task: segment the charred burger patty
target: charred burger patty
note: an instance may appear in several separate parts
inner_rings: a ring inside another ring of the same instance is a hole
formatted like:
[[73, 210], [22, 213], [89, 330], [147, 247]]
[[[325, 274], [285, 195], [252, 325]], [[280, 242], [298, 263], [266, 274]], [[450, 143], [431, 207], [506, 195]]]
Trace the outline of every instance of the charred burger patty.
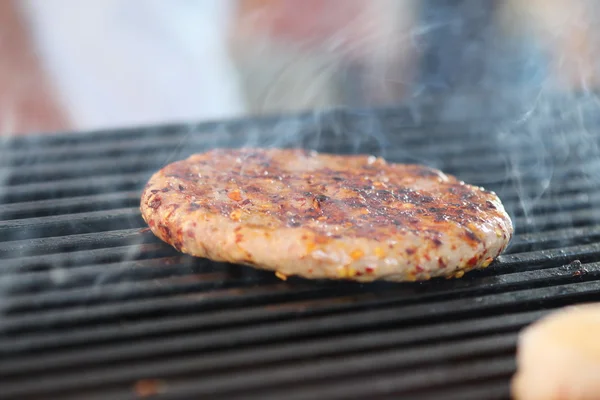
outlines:
[[471, 269], [487, 267], [507, 246], [513, 233], [512, 224], [499, 199], [493, 192], [466, 184], [435, 169], [417, 165], [394, 164], [373, 156], [321, 154], [304, 150], [262, 149], [217, 149], [170, 164], [151, 177], [142, 194], [141, 205], [142, 215], [154, 234], [180, 251], [194, 256], [249, 265], [274, 271], [281, 277], [296, 275], [308, 278], [408, 281], [423, 280], [438, 276], [459, 278]]

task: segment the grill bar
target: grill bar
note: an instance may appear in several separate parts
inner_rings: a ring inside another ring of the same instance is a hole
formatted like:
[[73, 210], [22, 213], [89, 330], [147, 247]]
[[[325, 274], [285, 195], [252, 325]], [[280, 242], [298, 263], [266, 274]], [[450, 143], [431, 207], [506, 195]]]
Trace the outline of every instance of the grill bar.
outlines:
[[[149, 174], [167, 164], [188, 154], [176, 154], [157, 160], [157, 157], [139, 157], [132, 159], [128, 157], [123, 159], [107, 160], [102, 159], [97, 161], [91, 160], [84, 163], [78, 162], [67, 162], [60, 164], [36, 166], [32, 167], [21, 167], [17, 171], [6, 175], [4, 184], [7, 186], [50, 181], [60, 179], [65, 179], [83, 177], [92, 177], [116, 174], [126, 174], [144, 171]], [[526, 183], [531, 183], [540, 178], [536, 175], [528, 175], [522, 176], [521, 171], [515, 172], [507, 160], [501, 159], [496, 160], [496, 166], [492, 160], [478, 158], [479, 162], [467, 159], [462, 161], [454, 160], [442, 166], [451, 173], [457, 173], [457, 167], [470, 172], [458, 174], [464, 179], [470, 182], [481, 183], [485, 182], [492, 183], [502, 182], [511, 177], [516, 176]], [[565, 177], [582, 172], [582, 166], [578, 159], [562, 164], [553, 168], [551, 172], [556, 177]], [[595, 160], [585, 165], [585, 170], [596, 171], [600, 163]], [[483, 173], [477, 172], [477, 167], [482, 165], [496, 167]], [[392, 155], [388, 155], [389, 160], [397, 160], [402, 158]], [[518, 169], [523, 169], [527, 166], [520, 165]], [[4, 175], [0, 169], [0, 176]]]
[[[419, 393], [420, 398], [424, 400], [430, 400], [443, 398], [450, 400], [479, 400], [484, 399], [494, 400], [507, 399], [510, 395], [509, 385], [507, 383], [508, 378], [506, 374], [501, 374], [503, 378], [494, 380], [488, 379], [483, 384], [477, 381], [469, 383], [463, 386], [458, 386], [450, 384], [447, 386], [437, 390], [423, 392]], [[449, 393], [448, 387], [452, 387], [452, 391]], [[391, 400], [394, 397], [386, 397]]]
[[[489, 357], [486, 361], [454, 362], [450, 364], [433, 366], [415, 371], [401, 371], [395, 370], [381, 373], [377, 371], [376, 376], [373, 380], [365, 379], [361, 376], [352, 376], [342, 382], [336, 382], [332, 385], [325, 383], [319, 387], [315, 387], [310, 391], [301, 392], [289, 398], [308, 398], [308, 396], [315, 396], [312, 398], [363, 398], [367, 396], [391, 395], [395, 396], [404, 395], [414, 395], [417, 390], [427, 388], [448, 389], [458, 381], [464, 383], [487, 381], [501, 377], [506, 379], [514, 369], [514, 361], [509, 357]], [[191, 385], [177, 394], [184, 396], [195, 392], [195, 388]], [[265, 398], [276, 398], [285, 392], [283, 387], [278, 391]], [[499, 394], [506, 396], [508, 391], [506, 383]], [[238, 392], [236, 398], [243, 398], [244, 394]], [[286, 392], [292, 392], [292, 388], [288, 387]], [[224, 395], [230, 398], [229, 394]]]
[[[107, 209], [122, 208], [128, 206], [137, 207], [140, 200], [138, 191], [118, 191], [113, 193], [97, 194], [64, 198], [41, 200], [8, 204], [0, 204], [0, 218], [7, 220], [76, 213]], [[564, 192], [556, 194], [550, 192], [553, 197], [543, 197], [535, 201], [534, 206], [529, 213], [545, 214], [557, 211], [567, 211], [583, 207], [600, 205], [600, 190], [584, 194], [578, 193]], [[504, 196], [502, 201], [518, 215], [523, 215], [524, 211], [519, 205], [520, 197], [515, 195], [513, 196]], [[591, 190], [594, 182], [588, 182]], [[583, 188], [573, 187], [576, 191]]]
[[[81, 287], [95, 286], [99, 280], [104, 284], [115, 282], [141, 281], [183, 275], [194, 277], [191, 273], [197, 273], [203, 270], [214, 271], [210, 264], [204, 264], [208, 268], [190, 267], [194, 262], [188, 259], [169, 257], [146, 259], [111, 263], [95, 264], [73, 268], [68, 268], [61, 267], [53, 268], [48, 271], [39, 271], [15, 275], [8, 275], [0, 276], [0, 290], [6, 296], [10, 294], [26, 294], [33, 292], [39, 293], [45, 291], [59, 292], [63, 290]], [[215, 280], [219, 280], [228, 275], [220, 272]], [[201, 280], [206, 280], [207, 276], [203, 276]]]
[[[204, 356], [195, 361], [195, 370], [226, 370], [231, 366], [249, 365], [259, 359], [264, 363], [274, 362], [283, 357], [287, 359], [297, 359], [338, 354], [350, 349], [356, 354], [373, 349], [380, 349], [472, 337], [478, 335], [514, 331], [540, 317], [542, 313], [535, 311], [520, 314], [449, 323], [443, 331], [437, 325], [408, 328], [387, 329], [379, 332], [360, 333], [336, 337], [329, 339], [305, 339], [300, 342], [280, 343], [281, 337], [288, 338], [281, 334], [268, 343], [253, 347], [246, 346], [246, 350], [230, 353]], [[207, 334], [190, 333], [183, 335], [178, 335], [168, 342], [162, 342], [147, 340], [135, 345], [112, 350], [102, 346], [98, 347], [91, 353], [84, 354], [74, 351], [58, 354], [48, 354], [15, 359], [0, 367], [0, 374], [22, 375], [38, 372], [45, 367], [56, 370], [117, 361], [134, 360], [139, 357], [151, 359], [170, 354], [187, 354], [188, 352], [206, 350]], [[247, 343], [260, 342], [261, 336], [251, 335]], [[139, 335], [148, 333], [141, 331]]]
[[[248, 395], [244, 390], [257, 390], [277, 386], [290, 388], [288, 383], [297, 381], [299, 375], [293, 372], [298, 369], [304, 385], [323, 379], [334, 379], [344, 375], [344, 387], [355, 388], [352, 381], [364, 374], [376, 374], [379, 378], [388, 381], [394, 393], [400, 393], [421, 388], [442, 387], [457, 381], [475, 381], [508, 376], [514, 369], [514, 362], [510, 354], [513, 349], [510, 345], [499, 348], [492, 343], [488, 348], [478, 348], [467, 342], [461, 349], [470, 351], [455, 356], [450, 349], [440, 354], [422, 354], [425, 363], [418, 364], [419, 368], [409, 364], [399, 365], [391, 371], [387, 366], [405, 359], [401, 356], [395, 359], [385, 360], [375, 357], [371, 358], [366, 356], [328, 362], [297, 364], [288, 368], [280, 366], [268, 369], [259, 369], [255, 372], [221, 377], [211, 376], [210, 380], [195, 382], [191, 379], [184, 384], [177, 384], [170, 388], [171, 396], [179, 396], [186, 397], [192, 395], [215, 397], [214, 396]], [[3, 388], [6, 396], [21, 396], [74, 390], [103, 385], [108, 386], [118, 382], [112, 382], [109, 373], [105, 375], [97, 372], [93, 375], [80, 376], [78, 380], [61, 381], [58, 377], [45, 380], [38, 379], [27, 387], [11, 382]], [[144, 375], [131, 371], [115, 379], [130, 381]], [[378, 393], [369, 385], [353, 393], [353, 395]], [[469, 356], [487, 358], [480, 361], [469, 361], [461, 363], [460, 358]], [[319, 397], [334, 389], [340, 396], [340, 387], [336, 385], [318, 393]], [[195, 372], [188, 366], [172, 373]], [[121, 384], [121, 390], [128, 389], [128, 385]], [[449, 371], [448, 364], [444, 365], [444, 360], [453, 366]], [[167, 378], [170, 371], [164, 371]], [[269, 377], [268, 381], [260, 380]]]
[[[162, 278], [172, 280], [172, 277], [180, 277], [184, 280], [195, 280], [204, 285], [218, 285], [223, 278], [231, 276], [223, 272], [215, 273], [215, 268], [210, 264], [197, 265], [192, 259], [179, 257], [166, 257], [155, 259], [141, 259], [137, 261], [96, 264], [67, 269], [32, 272], [25, 274], [0, 276], [0, 289], [6, 299], [9, 294], [27, 293], [34, 290], [39, 293], [46, 289], [51, 291], [49, 297], [56, 291], [55, 297], [60, 299], [61, 294], [70, 297], [74, 292], [62, 293], [66, 289], [95, 286], [100, 279], [104, 285], [112, 282], [149, 281], [148, 287], [163, 284], [156, 280]], [[501, 256], [498, 261], [486, 272], [478, 273], [482, 275], [495, 275], [530, 270], [535, 270], [561, 262], [565, 264], [577, 260], [584, 263], [594, 259], [600, 251], [600, 243], [567, 247], [562, 249], [553, 249], [542, 252], [538, 251]], [[25, 294], [25, 298], [11, 301], [22, 307], [31, 302], [53, 304], [49, 298], [37, 299], [40, 295], [33, 297]], [[247, 276], [238, 278], [247, 283], [253, 283], [257, 276]], [[101, 296], [102, 292], [96, 292], [93, 296], [85, 297], [88, 302], [95, 296]], [[135, 293], [136, 286], [128, 286], [128, 292]], [[113, 293], [114, 289], [108, 285], [105, 292]], [[558, 267], [564, 271], [569, 272], [569, 267]], [[2, 307], [10, 308], [10, 301]], [[585, 273], [591, 272], [584, 266]], [[595, 270], [592, 264], [591, 271]], [[205, 274], [200, 277], [198, 273]], [[216, 278], [211, 281], [209, 277]]]
[[[157, 258], [176, 255], [174, 250], [158, 243], [157, 239], [147, 234], [140, 235], [139, 230], [135, 230], [111, 232], [107, 233], [110, 237], [116, 236], [117, 238], [130, 235], [130, 246], [106, 247], [102, 248], [36, 256], [8, 259], [2, 260], [2, 274], [26, 274], [38, 272], [49, 272], [57, 268], [68, 268], [69, 273], [79, 267], [84, 267], [88, 265], [117, 262], [124, 260], [142, 260], [153, 257]], [[82, 236], [76, 235], [77, 239]], [[111, 241], [105, 244], [110, 245]]]
[[[63, 289], [81, 287], [94, 286], [100, 278], [103, 283], [120, 282], [149, 280], [174, 276], [188, 276], [195, 277], [198, 272], [216, 270], [211, 264], [197, 264], [192, 258], [178, 257], [164, 257], [151, 259], [139, 259], [134, 261], [83, 265], [66, 269], [61, 266], [58, 273], [55, 268], [45, 271], [38, 271], [26, 273], [0, 275], [0, 290], [6, 295], [11, 294], [26, 293], [35, 289], [38, 293], [44, 289]], [[558, 262], [568, 263], [574, 260], [585, 262], [592, 260], [600, 251], [600, 243], [588, 244], [548, 250], [543, 252], [536, 251], [527, 253], [512, 254], [500, 256], [499, 261], [495, 263], [487, 273], [494, 275], [522, 271], [529, 269], [538, 269], [545, 266], [551, 266]], [[119, 255], [132, 250], [127, 249]], [[206, 284], [208, 279], [202, 279]], [[219, 279], [226, 275], [222, 274]]]
[[[135, 187], [140, 188], [149, 176], [148, 174], [134, 174], [129, 181], [131, 185], [118, 188], [102, 195], [90, 191], [92, 182], [100, 192], [103, 187], [113, 185], [116, 180], [105, 177], [91, 181], [79, 179], [62, 181], [58, 183], [45, 183], [42, 187], [32, 184], [28, 184], [11, 187], [4, 195], [5, 204], [0, 206], [0, 214], [6, 219], [12, 219], [11, 215], [18, 211], [23, 213], [29, 210], [43, 209], [47, 207], [53, 210], [67, 210], [69, 206], [77, 207], [79, 201], [88, 203], [87, 208], [97, 204], [98, 209], [102, 209], [104, 204], [135, 204], [138, 190], [130, 191]], [[527, 200], [531, 196], [539, 196], [545, 192], [546, 196], [542, 196], [538, 199], [534, 198], [534, 205], [540, 207], [560, 207], [557, 203], [562, 203], [567, 210], [572, 202], [583, 204], [597, 202], [600, 194], [593, 178], [577, 178], [562, 186], [557, 194], [556, 188], [538, 189], [530, 188], [519, 193], [513, 192], [502, 197], [507, 204], [513, 202], [520, 203], [523, 199]], [[483, 174], [466, 174], [458, 175], [470, 182], [479, 183], [478, 180], [485, 180], [486, 186], [496, 190], [502, 194], [506, 190], [501, 187], [495, 188], [491, 182], [501, 176], [503, 180], [510, 179], [510, 175], [503, 172], [495, 177]], [[50, 193], [54, 192], [58, 195], [66, 191], [72, 191], [72, 196], [80, 196], [64, 199], [47, 199], [41, 198], [37, 201], [31, 201], [39, 191], [43, 192], [45, 188]], [[520, 179], [522, 185], [524, 181], [535, 179], [534, 175]], [[127, 181], [130, 176], [125, 176], [123, 180]], [[18, 201], [22, 204], [10, 204]], [[585, 194], [580, 191], [587, 190]], [[84, 190], [90, 192], [85, 194]]]
[[[140, 189], [150, 176], [151, 172], [116, 175], [107, 175], [97, 176], [91, 180], [87, 178], [61, 179], [61, 181], [29, 184], [22, 184], [6, 187], [0, 195], [0, 204], [14, 203], [65, 197], [80, 196], [103, 193], [110, 193]], [[544, 193], [553, 194], [571, 194], [598, 190], [598, 180], [594, 177], [577, 177], [561, 183], [559, 187], [555, 185], [549, 185], [550, 182], [538, 182], [529, 186], [522, 186], [517, 193], [513, 187], [510, 191], [500, 190], [514, 183], [508, 180], [509, 174], [503, 173], [505, 182], [495, 184], [498, 188], [492, 186], [496, 191], [503, 194], [503, 198], [514, 201], [532, 196], [537, 197]]]
[[[0, 167], [9, 167], [35, 165], [63, 163], [71, 163], [83, 160], [100, 160], [109, 157], [119, 158], [134, 157], [138, 158], [145, 157], [140, 154], [157, 153], [167, 156], [174, 154], [204, 151], [215, 146], [208, 146], [206, 141], [194, 141], [190, 139], [181, 140], [176, 144], [172, 138], [160, 138], [142, 144], [137, 140], [117, 144], [101, 144], [83, 145], [45, 149], [41, 151], [20, 151], [3, 154], [0, 163]], [[448, 140], [446, 147], [431, 150], [430, 143], [417, 143], [413, 148], [417, 154], [421, 153], [426, 156], [430, 157], [434, 155], [450, 157], [464, 155], [464, 146]], [[481, 153], [487, 153], [491, 156], [498, 156], [497, 150], [490, 144], [473, 143], [468, 149], [474, 152]], [[224, 148], [230, 146], [231, 142], [221, 142]], [[469, 158], [477, 161], [477, 155]], [[333, 147], [334, 143], [329, 143], [329, 147]]]
[[[419, 125], [416, 111], [383, 111], [374, 119], [372, 113], [335, 112], [330, 114], [179, 126], [16, 139], [0, 144], [0, 253], [0, 378], [3, 398], [132, 398], [138, 379], [160, 379], [160, 398], [404, 398], [507, 399], [518, 330], [559, 306], [600, 299], [600, 198], [597, 150], [600, 144], [594, 128], [580, 133], [571, 124], [579, 118], [559, 110], [561, 121], [533, 124], [486, 120]], [[289, 146], [298, 144], [323, 151], [375, 153], [396, 161], [426, 163], [499, 193], [518, 230], [509, 250], [484, 271], [472, 272], [462, 279], [415, 284], [312, 282], [295, 278], [281, 282], [270, 273], [181, 255], [146, 231], [138, 210], [140, 190], [151, 174], [166, 163], [217, 146], [236, 146], [242, 143], [257, 146]], [[600, 120], [592, 113], [576, 126], [595, 126]], [[296, 132], [293, 143], [290, 135], [280, 135], [287, 129]]]
[[113, 246], [120, 246], [125, 243], [136, 244], [140, 244], [157, 241], [149, 235], [140, 235], [140, 229], [127, 229], [116, 231], [98, 232], [86, 234], [80, 234], [25, 240], [17, 240], [5, 242], [0, 242], [0, 259], [13, 257], [60, 253], [84, 249], [95, 249]]
[[[71, 303], [76, 304], [84, 301], [89, 306], [102, 300], [101, 303], [117, 300], [121, 301], [141, 297], [161, 297], [173, 293], [185, 294], [191, 291], [200, 292], [202, 288], [217, 290], [228, 288], [230, 284], [225, 284], [219, 279], [212, 282], [205, 276], [197, 276], [197, 270], [195, 274], [181, 277], [166, 277], [164, 283], [156, 279], [151, 280], [145, 283], [142, 275], [139, 282], [133, 283], [117, 283], [113, 284], [108, 281], [103, 285], [103, 289], [90, 292], [88, 288], [60, 288], [35, 295], [6, 297], [0, 309], [10, 313], [18, 312], [23, 315], [28, 310], [51, 309], [57, 307], [65, 307]], [[535, 279], [550, 283], [555, 279], [571, 279], [574, 273], [584, 273], [590, 276], [595, 276], [599, 267], [595, 264], [586, 264], [582, 269], [577, 265], [554, 268], [533, 274], [529, 272], [521, 272], [517, 275], [511, 274], [500, 276], [496, 273], [501, 272], [505, 265], [496, 265], [494, 273], [494, 287], [497, 288], [503, 284], [510, 285], [514, 282], [530, 285], [534, 284], [527, 275], [532, 275]], [[273, 293], [270, 284], [277, 281], [271, 275], [269, 280], [260, 274], [251, 278], [247, 276], [235, 278], [222, 273], [219, 278], [226, 276], [232, 281], [230, 285], [240, 287], [254, 283], [259, 279], [269, 287], [269, 293]], [[511, 258], [510, 268], [520, 264], [532, 265], [525, 262], [537, 261], [538, 266], [543, 260], [533, 260], [529, 257], [520, 258], [516, 256]], [[466, 285], [467, 290], [480, 290], [486, 287], [486, 280], [469, 281]], [[435, 296], [443, 294], [443, 284], [437, 284]], [[462, 284], [451, 284], [453, 292], [460, 291]], [[574, 255], [564, 256], [565, 260], [573, 260]], [[409, 291], [409, 298], [415, 299], [415, 294]], [[258, 286], [252, 289], [259, 293]], [[418, 297], [422, 300], [427, 296], [422, 295]], [[219, 298], [217, 292], [214, 297]], [[138, 265], [143, 268], [144, 264]], [[227, 298], [232, 299], [233, 295]]]
[[86, 212], [91, 212], [106, 209], [112, 209], [138, 206], [140, 202], [140, 196], [138, 191], [125, 191], [112, 193], [73, 197], [25, 202], [14, 204], [0, 205], [0, 216], [4, 221], [14, 219], [18, 219], [79, 213]]
[[77, 213], [73, 214], [42, 217], [37, 218], [5, 221], [0, 223], [0, 240], [19, 240], [36, 238], [49, 237], [67, 233], [76, 234], [107, 231], [116, 224], [123, 225], [127, 228], [142, 228], [145, 224], [140, 216], [138, 208], [129, 208], [115, 209], [107, 211], [96, 211], [85, 213]]
[[[138, 206], [134, 207], [77, 213], [53, 215], [43, 217], [7, 220], [0, 222], [0, 240], [8, 241], [49, 237], [62, 233], [81, 234], [91, 232], [99, 232], [111, 230], [117, 224], [124, 228], [142, 228], [146, 225], [139, 214]], [[600, 213], [593, 209], [583, 209], [581, 210], [571, 210], [556, 212], [550, 215], [543, 215], [541, 219], [534, 216], [514, 218], [517, 233], [521, 233], [526, 230], [537, 230], [554, 229], [558, 227], [567, 225], [578, 226], [600, 222]]]
[[143, 185], [149, 176], [149, 173], [135, 173], [128, 174], [101, 176], [97, 176], [90, 180], [89, 178], [61, 179], [59, 184], [55, 182], [49, 182], [30, 184], [21, 184], [17, 186], [4, 187], [0, 195], [0, 203], [14, 203], [56, 198], [64, 198], [94, 194], [105, 193], [111, 193], [130, 190], [137, 189]]
[[[288, 335], [299, 329], [304, 333], [317, 329], [324, 329], [328, 332], [349, 330], [353, 327], [405, 322], [444, 317], [470, 312], [487, 312], [507, 310], [523, 309], [540, 302], [548, 302], [547, 307], [569, 301], [583, 301], [597, 293], [600, 284], [595, 281], [584, 281], [554, 286], [515, 290], [510, 283], [506, 283], [505, 292], [475, 296], [477, 291], [469, 296], [461, 292], [461, 299], [453, 300], [444, 299], [435, 301], [439, 296], [423, 294], [411, 298], [405, 295], [398, 297], [388, 293], [387, 300], [373, 300], [373, 295], [363, 299], [363, 305], [373, 302], [372, 306], [377, 305], [377, 310], [363, 310], [338, 304], [332, 306], [338, 310], [346, 308], [353, 313], [323, 318], [334, 325], [323, 326], [319, 319], [306, 326], [296, 321], [290, 324]], [[96, 321], [119, 315], [123, 318], [153, 315], [162, 308], [168, 308], [172, 316], [184, 305], [195, 312], [208, 311], [204, 317], [204, 329], [210, 327], [214, 329], [220, 324], [245, 322], [249, 324], [297, 313], [297, 309], [266, 310], [262, 307], [246, 308], [242, 310], [224, 309], [225, 304], [218, 304], [220, 300], [198, 300], [194, 306], [192, 298], [185, 302], [180, 298], [164, 300], [151, 300], [122, 303], [121, 310], [116, 310], [109, 306], [101, 306], [88, 309], [73, 309], [58, 313], [47, 313], [7, 318], [1, 327], [3, 332], [25, 332], [27, 328], [48, 326], [49, 321], [72, 327], [91, 320]], [[262, 302], [272, 300], [277, 293], [263, 292], [263, 297], [252, 302], [247, 295], [233, 300], [238, 308], [240, 304], [258, 305]], [[277, 326], [262, 326], [260, 332], [263, 337], [273, 338], [277, 329], [284, 329], [286, 324], [277, 321]], [[286, 297], [287, 301], [299, 300], [312, 290], [308, 287], [302, 290], [297, 289]], [[323, 290], [319, 293], [313, 288], [312, 295], [331, 296], [331, 291]], [[393, 303], [405, 304], [407, 300], [414, 302], [418, 301], [424, 304], [400, 306]], [[130, 314], [128, 310], [139, 310], [139, 314]], [[215, 301], [221, 311], [211, 311], [215, 309]], [[589, 279], [593, 278], [590, 273], [585, 275]], [[215, 343], [205, 342], [213, 347]], [[221, 340], [221, 335], [214, 340]], [[434, 301], [426, 302], [428, 298]]]
[[[25, 167], [31, 169], [39, 169], [43, 166], [65, 167], [83, 160], [104, 164], [109, 157], [123, 162], [129, 159], [144, 160], [152, 164], [156, 163], [156, 156], [163, 159], [177, 155], [179, 159], [193, 152], [204, 151], [216, 147], [231, 147], [232, 141], [221, 138], [209, 141], [191, 136], [180, 138], [159, 138], [142, 143], [138, 140], [109, 145], [103, 144], [79, 145], [31, 151], [19, 151], [5, 154], [0, 162], [0, 167]], [[508, 161], [511, 157], [509, 150], [524, 155], [526, 151], [521, 143], [511, 142], [499, 143], [494, 140], [485, 142], [477, 141], [462, 143], [456, 142], [456, 138], [451, 136], [432, 137], [428, 136], [408, 136], [404, 135], [388, 140], [381, 140], [390, 144], [411, 144], [411, 152], [429, 158], [447, 158], [454, 162], [466, 161], [458, 165], [468, 166], [469, 162], [482, 163], [482, 154], [495, 164], [500, 161]], [[322, 143], [317, 147], [335, 149], [339, 151], [344, 149], [349, 150], [355, 147], [337, 137], [318, 140]], [[578, 157], [589, 156], [594, 152], [592, 148], [576, 148]], [[395, 154], [405, 154], [400, 149], [381, 149], [387, 156]], [[570, 144], [561, 141], [545, 143], [552, 148], [563, 147]], [[445, 145], [434, 148], [430, 145], [440, 142]], [[532, 163], [537, 158], [530, 158], [521, 161]], [[483, 134], [479, 136], [486, 136], [490, 133]], [[294, 146], [290, 144], [285, 147]]]

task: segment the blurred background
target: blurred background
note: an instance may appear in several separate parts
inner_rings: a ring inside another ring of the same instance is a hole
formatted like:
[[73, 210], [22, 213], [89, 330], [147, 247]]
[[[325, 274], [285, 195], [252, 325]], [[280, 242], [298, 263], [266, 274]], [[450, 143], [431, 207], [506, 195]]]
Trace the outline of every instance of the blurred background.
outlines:
[[233, 0], [0, 0], [0, 135], [7, 135], [65, 131], [77, 131], [176, 122], [187, 122], [260, 114], [272, 114], [337, 107], [375, 107], [414, 102], [429, 96], [453, 96], [460, 93], [475, 93], [493, 100], [511, 101], [518, 93], [545, 90], [560, 92], [589, 91], [595, 89], [598, 32], [593, 23], [600, 2], [579, 0]]

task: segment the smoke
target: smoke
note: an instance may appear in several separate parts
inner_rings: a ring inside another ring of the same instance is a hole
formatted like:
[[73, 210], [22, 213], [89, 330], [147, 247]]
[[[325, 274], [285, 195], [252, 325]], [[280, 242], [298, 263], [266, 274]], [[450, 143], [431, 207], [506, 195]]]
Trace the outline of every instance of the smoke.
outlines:
[[[508, 0], [488, 2], [463, 0], [446, 2], [432, 1], [378, 1], [361, 7], [351, 2], [356, 12], [342, 21], [323, 1], [317, 15], [295, 14], [272, 5], [243, 13], [234, 26], [232, 50], [249, 113], [274, 115], [312, 109], [299, 117], [283, 116], [273, 124], [268, 136], [261, 125], [249, 129], [245, 143], [250, 146], [291, 147], [299, 146], [344, 153], [369, 153], [386, 157], [393, 161], [422, 163], [455, 173], [468, 182], [483, 185], [505, 197], [508, 210], [523, 232], [544, 229], [560, 222], [566, 227], [577, 224], [570, 215], [569, 200], [556, 184], [576, 178], [585, 190], [597, 180], [598, 143], [592, 131], [597, 124], [598, 99], [594, 92], [594, 51], [597, 34], [590, 24], [595, 5], [586, 1], [516, 2]], [[313, 32], [300, 34], [292, 27], [285, 27], [285, 22], [313, 27]], [[452, 130], [462, 130], [461, 143], [452, 142]], [[549, 204], [553, 204], [554, 222], [545, 221]], [[415, 137], [407, 134], [413, 128]]]
[[[522, 232], [544, 229], [549, 208], [563, 227], [577, 225], [556, 182], [579, 182], [584, 189], [600, 184], [599, 150], [595, 132], [599, 122], [600, 102], [594, 92], [594, 81], [590, 76], [589, 47], [569, 46], [571, 33], [582, 26], [580, 13], [548, 14], [525, 13], [515, 2], [456, 1], [452, 2], [379, 0], [370, 2], [352, 2], [355, 12], [340, 19], [340, 2], [331, 2], [324, 9], [307, 14], [295, 3], [287, 21], [308, 25], [310, 33], [278, 23], [277, 30], [268, 31], [270, 9], [240, 15], [231, 25], [230, 49], [249, 118], [228, 123], [188, 124], [184, 133], [173, 134], [163, 149], [154, 147], [118, 161], [123, 163], [139, 161], [147, 173], [198, 151], [227, 146], [270, 147], [303, 147], [338, 153], [370, 153], [395, 161], [426, 164], [460, 176], [464, 180], [497, 191]], [[93, 120], [101, 124], [101, 108], [108, 103], [122, 115], [132, 103], [138, 111], [144, 107], [126, 97], [114, 103], [105, 91], [83, 90], [86, 102], [100, 101]], [[203, 102], [195, 101], [203, 88], [196, 82], [189, 91], [184, 115], [186, 119], [203, 118], [215, 87], [203, 97]], [[10, 134], [15, 130], [10, 105], [0, 108], [0, 134]], [[123, 255], [124, 262], [138, 258], [143, 237], [131, 240], [130, 250]], [[177, 109], [179, 93], [169, 89], [170, 96], [155, 103]], [[10, 178], [10, 168], [0, 168], [0, 194]], [[555, 1], [551, 10], [573, 10], [572, 2]], [[179, 66], [190, 79], [204, 71]], [[177, 30], [183, 36], [195, 31], [189, 17], [185, 19], [188, 29]], [[193, 53], [191, 65], [198, 65], [204, 54]], [[53, 277], [61, 282], [64, 270], [58, 265]], [[54, 34], [64, 37], [71, 33], [65, 27]], [[0, 143], [0, 156], [11, 152]], [[101, 80], [92, 80], [92, 88], [102, 84]], [[143, 151], [146, 145], [142, 139], [137, 145]], [[530, 20], [536, 29], [526, 28]], [[581, 209], [590, 205], [582, 200]], [[582, 53], [566, 51], [578, 48]]]

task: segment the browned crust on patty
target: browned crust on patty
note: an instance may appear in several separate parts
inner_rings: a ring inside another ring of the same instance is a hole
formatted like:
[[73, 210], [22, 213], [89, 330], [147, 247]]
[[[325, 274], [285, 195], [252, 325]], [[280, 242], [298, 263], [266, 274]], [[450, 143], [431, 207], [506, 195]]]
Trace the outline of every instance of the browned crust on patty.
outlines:
[[384, 159], [361, 155], [347, 156], [324, 154], [295, 149], [218, 149], [170, 164], [155, 174], [144, 189], [141, 202], [142, 215], [157, 236], [182, 252], [215, 260], [246, 264], [277, 271], [282, 275], [298, 275], [310, 278], [337, 278], [367, 281], [378, 279], [413, 281], [437, 276], [460, 277], [468, 270], [485, 267], [505, 249], [513, 233], [512, 223], [495, 193], [463, 183], [437, 170], [423, 166], [386, 163]]

